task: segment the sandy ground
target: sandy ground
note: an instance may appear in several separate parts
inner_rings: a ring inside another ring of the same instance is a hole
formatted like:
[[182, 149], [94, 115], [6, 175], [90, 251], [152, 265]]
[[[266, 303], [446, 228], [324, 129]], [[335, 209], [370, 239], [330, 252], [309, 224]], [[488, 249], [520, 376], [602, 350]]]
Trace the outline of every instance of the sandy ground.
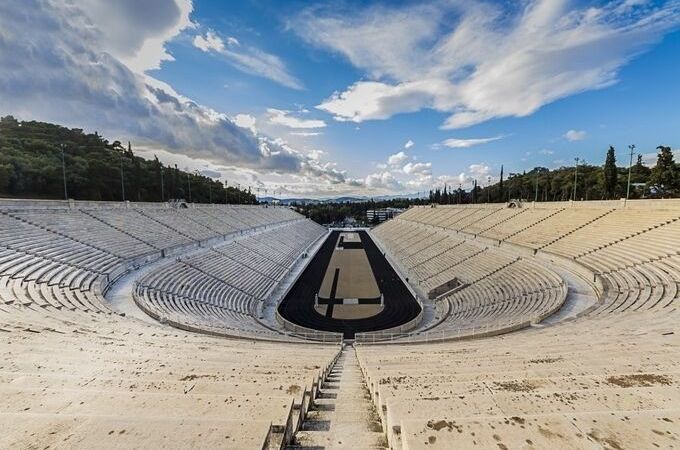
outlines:
[[341, 233], [340, 236], [343, 237], [345, 242], [361, 242], [361, 239], [359, 234], [354, 232], [347, 232], [345, 233]]
[[380, 296], [380, 291], [377, 284], [372, 270], [364, 249], [339, 249], [335, 248], [327, 269], [320, 289], [319, 296], [323, 298], [330, 298], [335, 273], [335, 269], [340, 269], [337, 286], [335, 294], [335, 298], [376, 298]]
[[378, 314], [383, 310], [383, 306], [379, 305], [369, 304], [367, 305], [334, 305], [333, 313], [332, 317], [335, 319], [358, 319], [370, 317]]

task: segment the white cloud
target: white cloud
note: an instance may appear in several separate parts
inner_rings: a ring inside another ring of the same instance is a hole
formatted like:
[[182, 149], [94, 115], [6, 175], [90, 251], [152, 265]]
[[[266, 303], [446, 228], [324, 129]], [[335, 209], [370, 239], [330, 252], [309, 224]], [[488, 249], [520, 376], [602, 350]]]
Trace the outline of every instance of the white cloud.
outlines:
[[538, 152], [539, 153], [543, 155], [550, 155], [554, 154], [554, 151], [547, 149], [543, 149]]
[[478, 186], [484, 186], [498, 179], [496, 176], [491, 176], [491, 168], [484, 163], [469, 164], [467, 171], [459, 173], [456, 177], [440, 176], [436, 179], [438, 185], [448, 184], [450, 186], [455, 186], [459, 185], [465, 189], [471, 189], [476, 179]]
[[431, 175], [431, 169], [432, 165], [430, 162], [424, 163], [414, 163], [410, 162], [405, 164], [402, 169], [404, 173], [408, 174], [419, 175]]
[[245, 128], [249, 130], [253, 133], [257, 133], [256, 124], [256, 118], [251, 115], [247, 114], [238, 114], [232, 118], [232, 119], [236, 125], [242, 128]]
[[451, 138], [444, 140], [441, 144], [447, 147], [452, 148], [467, 148], [478, 145], [484, 144], [502, 139], [504, 136], [495, 136], [497, 137], [483, 138], [459, 139], [455, 138]]
[[400, 165], [408, 159], [408, 156], [402, 151], [401, 151], [397, 153], [389, 156], [387, 161], [389, 165], [394, 166]]
[[585, 131], [579, 130], [568, 130], [564, 135], [565, 138], [570, 141], [579, 141], [585, 139], [587, 134]]
[[397, 190], [401, 190], [403, 186], [394, 176], [391, 172], [387, 171], [371, 174], [366, 177], [364, 183], [367, 187], [376, 189]]
[[285, 64], [279, 57], [253, 47], [242, 46], [236, 38], [228, 37], [226, 43], [214, 30], [209, 30], [203, 35], [194, 36], [193, 45], [204, 52], [213, 53], [220, 55], [233, 66], [246, 73], [266, 78], [293, 89], [302, 89], [301, 83], [289, 73]]
[[490, 172], [490, 167], [484, 164], [473, 164], [469, 166], [469, 171], [471, 175], [477, 178], [487, 176]]
[[429, 104], [432, 98], [432, 91], [437, 88], [428, 81], [422, 81], [394, 86], [386, 83], [371, 81], [353, 83], [345, 92], [336, 92], [316, 107], [332, 114], [337, 121], [344, 121], [361, 122], [374, 119], [386, 119], [399, 112], [414, 112], [422, 109], [424, 105]]
[[[89, 24], [82, 25], [96, 28], [101, 37], [99, 41], [102, 49], [117, 58], [132, 70], [138, 73], [159, 68], [162, 62], [175, 60], [165, 47], [167, 41], [178, 35], [181, 31], [195, 27], [190, 18], [193, 9], [192, 0], [156, 0], [146, 1], [142, 4], [137, 0], [120, 0], [112, 1], [90, 0], [79, 0], [74, 4], [87, 16]], [[57, 5], [65, 2], [59, 1]]]
[[291, 111], [281, 110], [272, 108], [268, 108], [267, 111], [269, 123], [283, 126], [295, 129], [313, 129], [326, 127], [326, 123], [322, 120], [310, 119], [301, 119], [292, 115], [291, 116]]
[[313, 160], [315, 161], [319, 161], [321, 158], [321, 157], [325, 152], [321, 150], [313, 150], [308, 153], [308, 157]]
[[529, 0], [520, 6], [513, 3], [446, 1], [409, 4], [399, 7], [377, 6], [336, 8], [314, 6], [300, 14], [287, 25], [311, 44], [339, 53], [364, 72], [367, 78], [356, 82], [320, 103], [318, 108], [331, 113], [337, 121], [358, 121], [386, 119], [396, 114], [428, 108], [450, 113], [442, 127], [449, 129], [466, 127], [497, 117], [528, 116], [547, 103], [578, 93], [616, 84], [619, 69], [680, 25], [680, 4], [675, 0], [657, 4], [615, 0], [594, 6], [580, 6], [567, 0]]
[[[92, 20], [75, 4], [27, 0], [22, 2], [0, 2], [0, 85], [0, 114], [14, 114], [21, 118], [54, 122], [91, 131], [97, 130], [111, 139], [118, 137], [132, 140], [136, 148], [145, 148], [150, 152], [166, 151], [179, 157], [198, 160], [214, 166], [237, 167], [241, 170], [291, 177], [307, 178], [317, 186], [344, 184], [349, 177], [329, 163], [323, 163], [279, 140], [255, 133], [253, 117], [238, 114], [233, 120], [219, 112], [196, 103], [174, 91], [170, 86], [148, 76], [134, 72], [105, 49], [110, 46], [106, 34], [93, 25]], [[159, 36], [165, 35], [164, 29], [158, 29]]]
[[404, 148], [407, 149], [408, 149], [414, 146], [414, 142], [413, 141], [409, 139], [404, 145]]
[[295, 136], [309, 137], [321, 135], [323, 133], [319, 132], [311, 132], [293, 131], [295, 132], [291, 132], [288, 134]]
[[224, 41], [211, 30], [208, 30], [205, 36], [199, 35], [194, 36], [193, 44], [194, 46], [205, 52], [213, 51], [220, 52], [224, 50], [225, 46]]
[[[643, 165], [650, 167], [654, 167], [658, 160], [658, 150], [654, 151], [656, 152], [642, 153], [641, 152]], [[673, 149], [674, 159], [677, 165], [680, 160], [680, 149]], [[635, 164], [635, 158], [632, 163]]]

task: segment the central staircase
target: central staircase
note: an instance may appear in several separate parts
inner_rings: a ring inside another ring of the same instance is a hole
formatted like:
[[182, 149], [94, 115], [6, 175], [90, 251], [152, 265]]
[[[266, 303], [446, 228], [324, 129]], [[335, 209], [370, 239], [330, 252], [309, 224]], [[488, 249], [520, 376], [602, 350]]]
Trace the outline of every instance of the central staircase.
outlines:
[[292, 444], [286, 448], [290, 450], [313, 449], [386, 449], [387, 445], [380, 420], [372, 402], [362, 374], [354, 348], [349, 345], [344, 347], [343, 351], [321, 386], [319, 394], [296, 435]]

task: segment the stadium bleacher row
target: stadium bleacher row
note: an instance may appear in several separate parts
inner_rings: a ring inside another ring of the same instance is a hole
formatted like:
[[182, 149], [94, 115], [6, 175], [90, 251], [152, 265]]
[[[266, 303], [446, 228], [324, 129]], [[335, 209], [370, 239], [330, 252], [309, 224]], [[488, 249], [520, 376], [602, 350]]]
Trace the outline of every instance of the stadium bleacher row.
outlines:
[[[435, 333], [442, 337], [463, 336], [467, 333], [490, 332], [520, 327], [545, 318], [560, 308], [566, 296], [566, 287], [562, 279], [552, 271], [528, 259], [500, 251], [494, 246], [479, 242], [463, 234], [451, 235], [449, 227], [431, 226], [431, 222], [425, 223], [408, 219], [414, 215], [410, 210], [399, 218], [386, 223], [372, 232], [385, 246], [413, 284], [427, 292], [451, 280], [458, 280], [459, 286], [451, 292], [438, 297], [437, 303], [448, 302], [449, 313], [445, 319], [428, 333], [422, 335], [422, 339], [431, 339]], [[450, 215], [446, 208], [436, 208], [442, 210], [442, 214]], [[431, 211], [427, 211], [429, 219], [434, 222]]]
[[[256, 323], [250, 315], [253, 302], [262, 300], [309, 243], [321, 236], [326, 230], [284, 207], [191, 205], [186, 210], [158, 204], [16, 201], [0, 201], [0, 393], [4, 399], [0, 408], [0, 448], [100, 448], [104, 441], [107, 448], [207, 447], [258, 448], [271, 437], [272, 424], [286, 424], [303, 393], [338, 354], [337, 345], [300, 344]], [[260, 340], [231, 340], [192, 333], [113, 312], [102, 296], [108, 284], [129, 269], [160, 258], [162, 254], [177, 255], [184, 249], [195, 249], [191, 256], [170, 264], [168, 272], [150, 272], [144, 280], [155, 287], [144, 292], [170, 298], [182, 320], [191, 317], [200, 328], [209, 313], [222, 332], [235, 325], [240, 336], [278, 338], [288, 342], [264, 342]]]
[[214, 333], [246, 335], [274, 338], [281, 334], [264, 328], [256, 319], [258, 305], [262, 303], [299, 256], [314, 242], [325, 233], [325, 228], [308, 221], [300, 221], [207, 250], [196, 255], [181, 259], [150, 272], [137, 281], [134, 296], [136, 302], [145, 311], [156, 318], [183, 324], [199, 329], [209, 330]]
[[[255, 312], [309, 245], [326, 231], [284, 207], [189, 205], [188, 209], [159, 205], [82, 202], [1, 201], [0, 206], [0, 370], [0, 448], [178, 448], [199, 447], [260, 448], [299, 413], [294, 404], [305, 405], [306, 390], [337, 361], [339, 346], [307, 342], [260, 325]], [[353, 382], [365, 383], [391, 449], [473, 448], [524, 449], [556, 448], [637, 449], [678, 447], [680, 432], [680, 201], [634, 201], [530, 204], [515, 209], [502, 205], [416, 207], [370, 231], [373, 237], [418, 292], [427, 292], [456, 278], [459, 284], [433, 301], [437, 319], [407, 336], [396, 335], [392, 341], [354, 347], [362, 376]], [[151, 315], [175, 327], [113, 312], [103, 295], [111, 281], [150, 262], [154, 265], [135, 281], [136, 302]], [[598, 303], [571, 318], [544, 325], [540, 321], [573, 296], [553, 261], [592, 287]], [[356, 414], [356, 397], [327, 393], [339, 416]], [[346, 442], [366, 431], [348, 427]], [[209, 334], [259, 338], [230, 339]]]
[[[472, 269], [463, 268], [477, 257], [466, 247], [474, 243], [486, 252], [501, 252], [522, 258], [485, 278], [469, 277], [474, 282], [450, 295], [451, 313], [437, 328], [449, 325], [482, 324], [490, 318], [521, 316], [550, 300], [550, 296], [534, 294], [556, 282], [547, 260], [557, 256], [593, 275], [593, 286], [602, 283], [597, 304], [575, 318], [547, 326], [532, 326], [512, 333], [480, 339], [394, 345], [359, 345], [357, 354], [392, 449], [504, 448], [578, 448], [609, 449], [675, 448], [680, 438], [680, 313], [677, 308], [680, 303], [680, 201], [649, 201], [528, 204], [516, 209], [497, 205], [415, 207], [372, 232], [406, 272], [423, 281], [444, 266], [427, 264], [431, 257], [455, 265], [450, 274], [466, 278]], [[462, 261], [455, 253], [458, 248], [467, 255]], [[424, 241], [415, 236], [430, 233]]]

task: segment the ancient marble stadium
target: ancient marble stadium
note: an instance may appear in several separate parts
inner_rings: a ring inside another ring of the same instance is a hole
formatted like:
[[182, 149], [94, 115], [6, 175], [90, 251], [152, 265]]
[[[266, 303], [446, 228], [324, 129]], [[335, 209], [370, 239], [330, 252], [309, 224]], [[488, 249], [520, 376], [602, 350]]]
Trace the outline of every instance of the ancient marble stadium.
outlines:
[[335, 448], [446, 449], [457, 448], [530, 449], [559, 448], [610, 449], [679, 448], [680, 439], [680, 200], [605, 201], [414, 207], [371, 230], [328, 230], [285, 207], [259, 206], [0, 200], [0, 448], [208, 448], [253, 449]]

